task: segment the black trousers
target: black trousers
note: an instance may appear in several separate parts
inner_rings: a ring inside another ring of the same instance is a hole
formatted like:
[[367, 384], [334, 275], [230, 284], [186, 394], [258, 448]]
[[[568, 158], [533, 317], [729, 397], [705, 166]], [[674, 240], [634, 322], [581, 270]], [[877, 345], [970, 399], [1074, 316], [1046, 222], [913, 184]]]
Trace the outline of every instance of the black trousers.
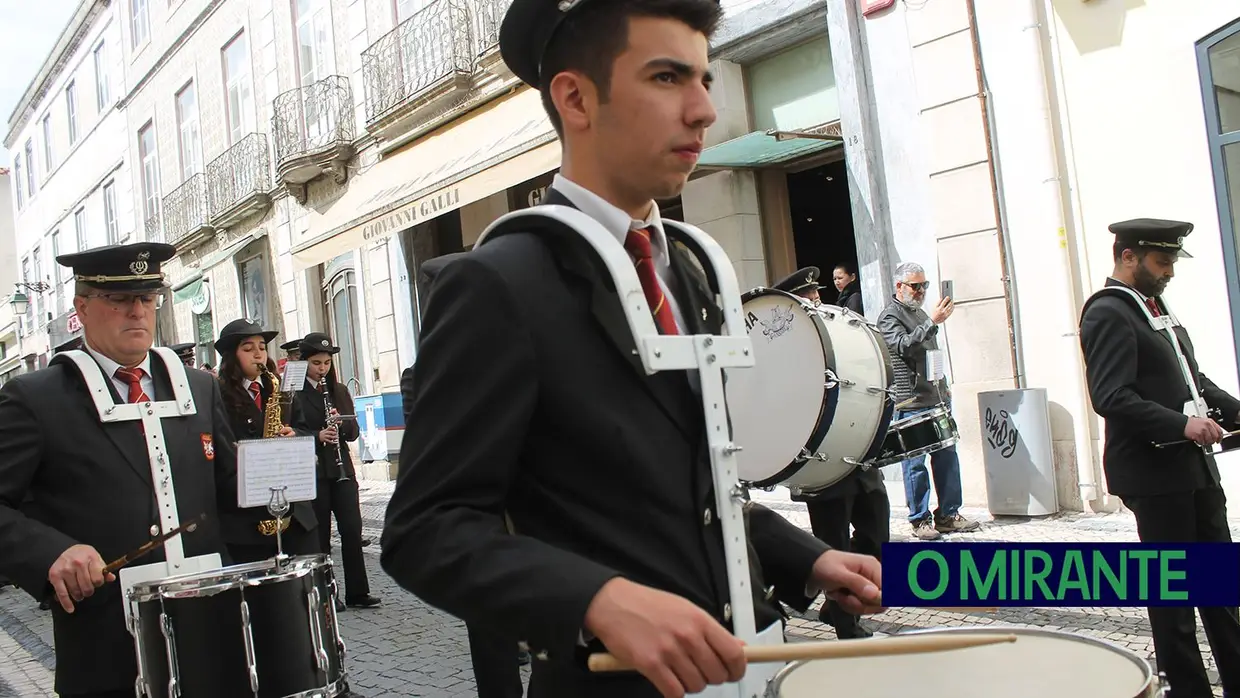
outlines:
[[125, 690], [96, 692], [81, 694], [59, 694], [61, 698], [133, 698], [134, 694], [133, 689]]
[[[885, 487], [870, 491], [858, 489], [854, 494], [821, 499], [810, 499], [806, 503], [813, 534], [825, 543], [835, 549], [870, 555], [882, 560], [881, 545], [890, 540], [890, 503]], [[839, 637], [846, 639], [856, 636], [858, 617], [845, 611], [834, 601], [826, 600], [819, 619], [834, 626]], [[850, 536], [850, 525], [856, 531]]]
[[[281, 536], [280, 543], [285, 554], [294, 556], [305, 555], [315, 555], [319, 553], [319, 543], [316, 531], [302, 529], [299, 523], [293, 522]], [[234, 564], [249, 563], [274, 558], [277, 553], [277, 541], [275, 535], [264, 538], [268, 541], [262, 544], [228, 544], [228, 552]], [[324, 524], [320, 523], [318, 528], [322, 528]]]
[[518, 658], [519, 649], [517, 641], [494, 633], [488, 628], [480, 628], [467, 624], [471, 658], [477, 689], [477, 698], [523, 698], [524, 689], [521, 679]]
[[[1225, 494], [1221, 489], [1206, 489], [1188, 493], [1121, 498], [1135, 516], [1140, 540], [1144, 542], [1231, 542], [1227, 518]], [[1196, 635], [1196, 618], [1192, 607], [1159, 607], [1147, 609], [1152, 631], [1157, 663], [1170, 685], [1170, 698], [1209, 698], [1212, 694]], [[1240, 696], [1240, 618], [1237, 608], [1212, 607], [1198, 609], [1226, 693]]]
[[315, 513], [319, 523], [318, 532], [320, 551], [326, 554], [331, 553], [331, 522], [334, 514], [342, 545], [342, 559], [344, 570], [344, 599], [356, 599], [369, 595], [370, 591], [362, 545], [362, 522], [357, 481], [353, 479], [341, 481], [333, 479], [320, 478], [317, 483], [317, 496], [314, 502]]

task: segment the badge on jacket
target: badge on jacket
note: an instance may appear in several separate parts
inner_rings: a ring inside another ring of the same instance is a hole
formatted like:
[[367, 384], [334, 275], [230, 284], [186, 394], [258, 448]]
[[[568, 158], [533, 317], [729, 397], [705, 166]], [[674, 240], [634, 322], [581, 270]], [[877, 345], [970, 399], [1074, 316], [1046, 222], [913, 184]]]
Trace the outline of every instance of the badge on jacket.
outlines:
[[214, 457], [214, 453], [213, 438], [211, 434], [207, 433], [202, 433], [201, 436], [202, 445], [204, 456], [208, 461], [213, 461]]

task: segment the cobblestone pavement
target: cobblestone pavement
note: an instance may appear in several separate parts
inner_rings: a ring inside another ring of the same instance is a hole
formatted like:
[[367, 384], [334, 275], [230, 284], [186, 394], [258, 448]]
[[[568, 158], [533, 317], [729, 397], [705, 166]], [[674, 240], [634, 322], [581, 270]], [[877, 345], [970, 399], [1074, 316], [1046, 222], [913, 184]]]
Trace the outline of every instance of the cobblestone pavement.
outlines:
[[[472, 696], [475, 690], [464, 624], [399, 589], [378, 567], [378, 545], [381, 521], [393, 483], [364, 482], [362, 496], [365, 532], [374, 542], [366, 551], [373, 592], [385, 601], [378, 609], [348, 610], [340, 615], [341, 629], [349, 648], [347, 664], [354, 689], [368, 698], [407, 696], [443, 697]], [[1145, 613], [1140, 609], [1076, 608], [1041, 608], [1033, 609], [1003, 609], [993, 613], [961, 613], [922, 609], [892, 609], [865, 622], [879, 633], [896, 633], [919, 629], [998, 624], [1055, 629], [1105, 639], [1153, 663], [1153, 649]], [[28, 596], [10, 587], [0, 592], [0, 696], [35, 698], [52, 696], [52, 674], [55, 665], [49, 613], [41, 612]], [[984, 522], [981, 532], [954, 535], [943, 539], [990, 541], [1110, 541], [1137, 540], [1131, 514], [1063, 514], [1038, 519], [993, 518], [984, 510], [967, 508], [961, 513]], [[789, 628], [790, 639], [834, 639], [831, 628], [818, 623], [816, 608], [792, 619]], [[802, 527], [809, 528], [804, 506], [790, 501], [782, 490], [773, 493], [757, 492], [753, 496]], [[911, 540], [899, 494], [893, 491], [892, 539]], [[1212, 658], [1203, 652], [1217, 696], [1222, 696]], [[1240, 520], [1232, 520], [1233, 535], [1240, 539]], [[1209, 647], [1199, 629], [1201, 647]]]

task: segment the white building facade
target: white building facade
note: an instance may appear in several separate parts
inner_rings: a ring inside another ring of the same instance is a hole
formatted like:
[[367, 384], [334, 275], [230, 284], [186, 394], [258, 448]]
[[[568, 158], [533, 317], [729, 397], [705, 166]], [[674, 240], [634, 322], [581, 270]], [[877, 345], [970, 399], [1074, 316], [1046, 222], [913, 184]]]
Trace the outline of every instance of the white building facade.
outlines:
[[43, 368], [56, 348], [81, 335], [73, 312], [71, 273], [55, 262], [56, 255], [140, 239], [135, 233], [128, 161], [121, 147], [125, 132], [125, 119], [115, 106], [126, 85], [121, 46], [124, 3], [83, 0], [9, 119], [5, 145], [12, 154], [11, 192], [14, 205], [16, 274], [22, 292], [30, 298], [28, 310], [20, 321], [20, 342], [27, 369]]

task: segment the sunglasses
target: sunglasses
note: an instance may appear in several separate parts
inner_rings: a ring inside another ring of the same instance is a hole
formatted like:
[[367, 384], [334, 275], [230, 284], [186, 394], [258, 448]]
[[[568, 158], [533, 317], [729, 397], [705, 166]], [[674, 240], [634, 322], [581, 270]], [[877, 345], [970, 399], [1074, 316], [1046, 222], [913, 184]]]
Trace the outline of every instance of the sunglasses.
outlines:
[[931, 282], [925, 281], [916, 283], [900, 282], [904, 285], [907, 286], [915, 291], [922, 291], [926, 290], [929, 286]]

